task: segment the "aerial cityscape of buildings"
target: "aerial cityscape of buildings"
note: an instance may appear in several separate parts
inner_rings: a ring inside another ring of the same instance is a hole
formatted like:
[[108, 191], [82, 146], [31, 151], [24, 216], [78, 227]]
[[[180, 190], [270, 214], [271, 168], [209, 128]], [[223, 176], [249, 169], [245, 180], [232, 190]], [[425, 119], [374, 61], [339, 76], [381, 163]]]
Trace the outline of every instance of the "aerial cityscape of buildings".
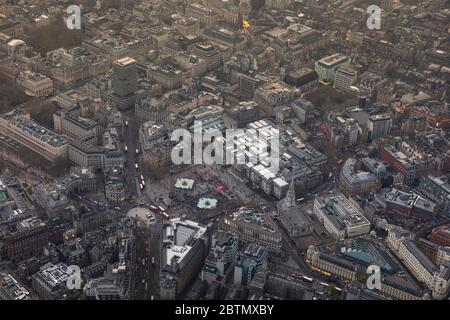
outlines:
[[[443, 0], [75, 0], [0, 0], [0, 300], [450, 300], [450, 1]], [[69, 5], [80, 7], [80, 29], [69, 28]], [[369, 28], [369, 5], [379, 6], [380, 29]], [[371, 286], [373, 266], [378, 268], [375, 289]], [[174, 156], [186, 160], [181, 164], [174, 162]], [[179, 131], [184, 139], [173, 139]]]

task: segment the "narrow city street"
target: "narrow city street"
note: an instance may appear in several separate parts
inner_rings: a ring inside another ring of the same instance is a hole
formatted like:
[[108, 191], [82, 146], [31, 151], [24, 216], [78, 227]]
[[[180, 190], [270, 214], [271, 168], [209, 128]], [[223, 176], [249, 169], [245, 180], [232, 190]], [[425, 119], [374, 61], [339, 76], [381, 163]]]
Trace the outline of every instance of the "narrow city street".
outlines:
[[133, 296], [138, 300], [144, 300], [159, 299], [159, 271], [160, 245], [159, 241], [160, 237], [159, 232], [161, 224], [157, 223], [148, 227], [142, 227], [137, 229], [136, 242], [137, 240], [136, 255], [136, 266], [134, 278], [135, 282]]

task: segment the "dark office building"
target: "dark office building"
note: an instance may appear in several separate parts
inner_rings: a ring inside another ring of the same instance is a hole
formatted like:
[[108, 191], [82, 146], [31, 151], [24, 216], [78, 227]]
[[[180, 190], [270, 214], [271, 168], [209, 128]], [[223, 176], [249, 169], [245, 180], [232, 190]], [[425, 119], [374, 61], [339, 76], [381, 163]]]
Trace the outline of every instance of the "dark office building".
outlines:
[[137, 91], [137, 65], [136, 60], [129, 57], [121, 58], [113, 62], [113, 75], [112, 84], [113, 92], [117, 95], [121, 97], [125, 97], [129, 96], [133, 94]]

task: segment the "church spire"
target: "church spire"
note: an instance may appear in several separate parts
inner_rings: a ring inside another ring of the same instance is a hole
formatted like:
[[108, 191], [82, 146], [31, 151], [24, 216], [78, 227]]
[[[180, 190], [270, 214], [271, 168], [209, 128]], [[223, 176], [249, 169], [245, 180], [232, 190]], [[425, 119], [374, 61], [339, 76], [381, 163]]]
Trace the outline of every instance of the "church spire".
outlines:
[[292, 177], [291, 182], [289, 188], [289, 189], [286, 196], [285, 201], [287, 207], [291, 207], [295, 206], [296, 202], [295, 187], [294, 180]]

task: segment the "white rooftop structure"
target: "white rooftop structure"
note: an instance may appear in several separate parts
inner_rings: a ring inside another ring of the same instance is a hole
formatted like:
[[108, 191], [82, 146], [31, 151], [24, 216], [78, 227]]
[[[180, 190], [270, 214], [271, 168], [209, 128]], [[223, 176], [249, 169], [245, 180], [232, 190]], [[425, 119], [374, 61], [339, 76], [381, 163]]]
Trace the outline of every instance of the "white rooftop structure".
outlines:
[[196, 222], [179, 218], [174, 218], [164, 225], [163, 235], [164, 235], [163, 243], [165, 252], [165, 261], [163, 261], [163, 265], [171, 265], [176, 262], [181, 265], [184, 265], [183, 259], [185, 258], [194, 245], [195, 241], [203, 237], [207, 230], [207, 227]]
[[200, 198], [197, 204], [197, 207], [201, 209], [214, 209], [217, 205], [217, 199], [209, 198]]
[[191, 190], [193, 187], [195, 180], [191, 179], [183, 178], [178, 178], [175, 184], [175, 188], [189, 190]]
[[56, 265], [49, 263], [42, 267], [38, 273], [38, 277], [44, 281], [51, 287], [56, 287], [61, 285], [65, 285], [67, 281], [71, 276], [75, 274], [75, 270], [69, 268], [66, 264], [62, 263]]
[[121, 66], [125, 66], [130, 65], [136, 63], [136, 60], [132, 59], [134, 58], [129, 57], [126, 57], [119, 59], [114, 62], [115, 63]]

